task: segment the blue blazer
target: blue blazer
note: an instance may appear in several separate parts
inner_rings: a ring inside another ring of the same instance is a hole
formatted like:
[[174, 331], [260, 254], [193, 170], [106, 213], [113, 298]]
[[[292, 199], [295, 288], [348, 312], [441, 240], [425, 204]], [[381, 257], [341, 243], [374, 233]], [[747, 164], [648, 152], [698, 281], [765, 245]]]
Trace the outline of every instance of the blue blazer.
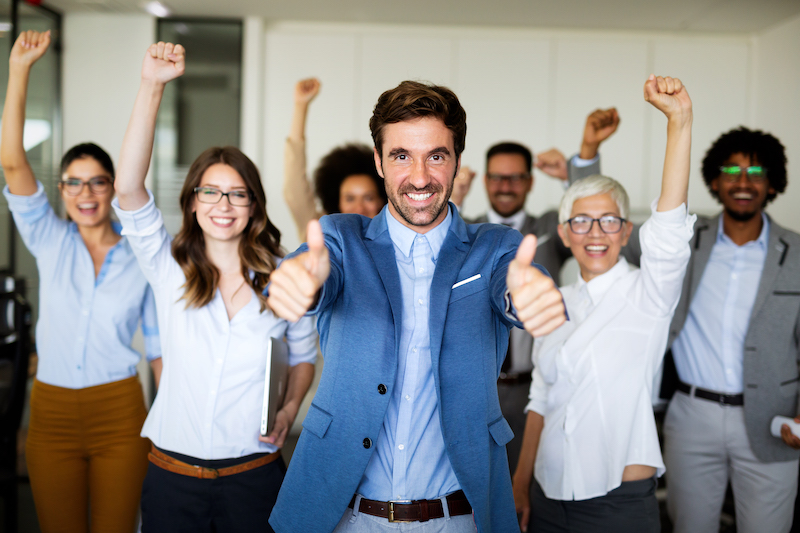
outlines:
[[[321, 347], [325, 362], [321, 380], [269, 522], [277, 532], [330, 532], [337, 526], [359, 484], [375, 446], [395, 383], [402, 318], [401, 285], [393, 246], [383, 213], [371, 219], [358, 215], [331, 215], [320, 219], [330, 255], [331, 273], [322, 289], [318, 306], [310, 312], [317, 313]], [[488, 224], [466, 225], [453, 207], [453, 220], [441, 249], [431, 285], [430, 304], [431, 358], [446, 449], [456, 476], [473, 509], [478, 532], [519, 532], [505, 447], [514, 435], [500, 410], [496, 383], [507, 349], [509, 327], [522, 325], [508, 319], [505, 313], [506, 274], [522, 236], [514, 229]], [[477, 279], [453, 288], [456, 283], [478, 275]], [[295, 254], [307, 250], [304, 244]]]

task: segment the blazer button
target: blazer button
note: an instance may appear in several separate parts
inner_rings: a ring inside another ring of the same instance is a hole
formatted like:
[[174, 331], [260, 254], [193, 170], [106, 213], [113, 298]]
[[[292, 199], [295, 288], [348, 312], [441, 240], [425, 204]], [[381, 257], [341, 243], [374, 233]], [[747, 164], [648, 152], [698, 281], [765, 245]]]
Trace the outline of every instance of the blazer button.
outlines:
[[379, 384], [378, 387], [378, 392], [382, 395], [386, 394], [387, 390], [386, 386], [383, 384]]
[[369, 449], [371, 447], [372, 443], [370, 439], [368, 438], [364, 438], [363, 443], [363, 445], [365, 449]]

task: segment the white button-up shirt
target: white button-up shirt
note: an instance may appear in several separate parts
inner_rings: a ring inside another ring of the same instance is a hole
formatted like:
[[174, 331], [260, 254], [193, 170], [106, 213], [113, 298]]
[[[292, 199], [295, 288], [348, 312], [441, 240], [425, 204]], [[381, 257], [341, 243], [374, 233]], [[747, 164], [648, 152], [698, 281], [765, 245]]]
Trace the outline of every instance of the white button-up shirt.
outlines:
[[654, 378], [663, 360], [670, 322], [679, 298], [688, 260], [695, 216], [687, 216], [685, 205], [667, 212], [656, 212], [654, 202], [650, 219], [642, 226], [640, 237], [642, 250], [641, 269], [632, 268], [622, 256], [612, 269], [586, 283], [581, 279], [562, 290], [570, 320], [554, 332], [535, 343], [533, 380], [527, 409], [543, 415], [545, 420], [535, 464], [535, 476], [548, 498], [560, 500], [583, 500], [604, 495], [621, 485], [624, 466], [638, 464], [655, 467], [661, 476], [665, 470], [659, 446], [651, 401]]
[[294, 324], [275, 317], [268, 309], [261, 313], [258, 297], [251, 291], [251, 300], [230, 321], [219, 289], [210, 303], [200, 308], [188, 307], [183, 299], [185, 275], [171, 253], [171, 238], [164, 227], [163, 219], [150, 194], [150, 201], [138, 211], [123, 211], [115, 198], [113, 205], [141, 267], [154, 290], [162, 343], [163, 369], [158, 393], [141, 432], [160, 448], [202, 459], [236, 458], [255, 453], [276, 451], [276, 446], [258, 441], [264, 390], [267, 342], [270, 337], [286, 338], [289, 346], [290, 365], [315, 362], [317, 337], [312, 318], [304, 318]]

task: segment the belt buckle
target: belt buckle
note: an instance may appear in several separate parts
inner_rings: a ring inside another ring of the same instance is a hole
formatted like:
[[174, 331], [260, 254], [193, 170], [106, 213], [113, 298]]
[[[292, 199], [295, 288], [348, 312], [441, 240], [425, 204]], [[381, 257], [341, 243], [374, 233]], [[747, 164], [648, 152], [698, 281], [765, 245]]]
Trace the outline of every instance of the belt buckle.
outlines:
[[392, 523], [399, 522], [412, 522], [415, 520], [407, 519], [395, 519], [394, 513], [396, 512], [394, 508], [395, 504], [410, 504], [413, 502], [410, 500], [395, 500], [393, 501], [388, 501], [388, 522]]
[[198, 479], [215, 479], [219, 478], [219, 472], [217, 469], [199, 466], [200, 465], [192, 465], [198, 469]]

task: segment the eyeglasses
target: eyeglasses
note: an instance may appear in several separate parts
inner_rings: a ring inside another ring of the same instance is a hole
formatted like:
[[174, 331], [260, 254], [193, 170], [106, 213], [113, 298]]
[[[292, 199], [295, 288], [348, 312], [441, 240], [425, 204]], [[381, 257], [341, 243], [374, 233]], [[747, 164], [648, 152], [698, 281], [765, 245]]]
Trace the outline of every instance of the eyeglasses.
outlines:
[[607, 234], [614, 234], [619, 232], [622, 228], [622, 226], [626, 219], [612, 215], [605, 215], [599, 218], [594, 218], [584, 215], [579, 215], [572, 218], [567, 221], [573, 233], [578, 234], [589, 234], [595, 221], [598, 222], [600, 229]]
[[209, 204], [215, 204], [219, 203], [223, 196], [227, 197], [229, 204], [233, 206], [249, 206], [252, 202], [252, 196], [249, 191], [241, 190], [235, 190], [225, 193], [215, 188], [209, 187], [197, 187], [193, 189], [199, 202]]
[[767, 169], [761, 166], [755, 166], [743, 167], [732, 165], [720, 166], [719, 168], [721, 175], [726, 181], [735, 182], [739, 180], [741, 175], [744, 174], [749, 182], [754, 183], [759, 183], [765, 180], [767, 176]]
[[531, 178], [531, 175], [528, 173], [504, 174], [492, 173], [488, 173], [486, 177], [490, 181], [496, 183], [500, 183], [503, 181], [507, 181], [513, 185], [527, 180]]
[[66, 194], [70, 196], [77, 196], [82, 193], [84, 186], [88, 185], [91, 193], [97, 195], [105, 194], [111, 189], [111, 179], [104, 177], [95, 177], [85, 181], [78, 178], [68, 178], [60, 181], [59, 185]]

